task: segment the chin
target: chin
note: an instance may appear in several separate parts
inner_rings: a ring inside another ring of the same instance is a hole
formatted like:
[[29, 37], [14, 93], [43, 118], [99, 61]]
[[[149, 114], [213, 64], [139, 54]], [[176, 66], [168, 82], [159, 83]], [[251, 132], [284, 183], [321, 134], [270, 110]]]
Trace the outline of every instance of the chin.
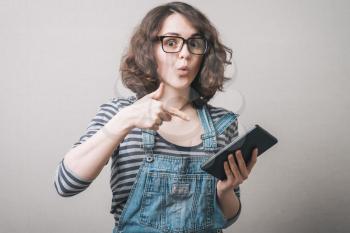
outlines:
[[181, 77], [175, 77], [174, 79], [167, 81], [167, 83], [168, 85], [173, 87], [177, 89], [181, 89], [188, 88], [191, 84], [192, 80], [193, 81], [190, 77], [183, 76]]

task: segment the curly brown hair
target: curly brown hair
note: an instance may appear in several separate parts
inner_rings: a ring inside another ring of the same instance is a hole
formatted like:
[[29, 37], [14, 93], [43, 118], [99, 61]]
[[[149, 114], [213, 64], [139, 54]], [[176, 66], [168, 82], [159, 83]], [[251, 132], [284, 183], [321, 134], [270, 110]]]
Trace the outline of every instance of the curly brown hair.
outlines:
[[[208, 41], [208, 50], [204, 56], [198, 73], [191, 84], [190, 97], [189, 97], [193, 104], [198, 105], [206, 103], [213, 97], [217, 90], [223, 91], [223, 82], [230, 80], [230, 78], [224, 76], [225, 65], [231, 64], [232, 50], [221, 43], [217, 31], [204, 14], [197, 9], [190, 5], [182, 2], [171, 2], [151, 9], [136, 28], [130, 41], [130, 45], [127, 52], [122, 58], [120, 69], [123, 85], [135, 93], [138, 100], [147, 94], [156, 90], [160, 83], [157, 72], [157, 66], [153, 51], [154, 42], [157, 38], [157, 35], [161, 29], [162, 24], [167, 17], [174, 13], [179, 13], [189, 20], [202, 36]], [[229, 54], [229, 58], [226, 56]]]

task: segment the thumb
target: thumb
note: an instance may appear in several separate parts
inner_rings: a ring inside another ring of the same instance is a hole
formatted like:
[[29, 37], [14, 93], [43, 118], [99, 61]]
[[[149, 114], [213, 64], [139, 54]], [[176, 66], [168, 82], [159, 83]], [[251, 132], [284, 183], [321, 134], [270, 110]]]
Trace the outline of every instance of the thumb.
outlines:
[[164, 83], [162, 82], [161, 81], [159, 86], [158, 89], [151, 93], [150, 94], [150, 98], [157, 100], [159, 100], [163, 94], [164, 92]]

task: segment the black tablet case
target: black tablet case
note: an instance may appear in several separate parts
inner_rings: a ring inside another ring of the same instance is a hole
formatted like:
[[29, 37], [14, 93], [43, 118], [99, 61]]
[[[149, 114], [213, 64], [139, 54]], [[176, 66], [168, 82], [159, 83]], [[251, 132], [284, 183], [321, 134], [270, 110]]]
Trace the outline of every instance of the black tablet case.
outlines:
[[236, 150], [240, 149], [247, 166], [250, 160], [252, 151], [255, 147], [258, 147], [258, 156], [277, 143], [278, 141], [276, 138], [260, 126], [257, 123], [252, 129], [247, 132], [242, 136], [237, 137], [229, 144], [223, 148], [211, 157], [205, 162], [200, 166], [203, 170], [211, 174], [221, 180], [226, 180], [226, 175], [224, 169], [224, 161], [227, 161], [228, 154], [234, 154], [234, 159], [236, 160], [235, 155]]

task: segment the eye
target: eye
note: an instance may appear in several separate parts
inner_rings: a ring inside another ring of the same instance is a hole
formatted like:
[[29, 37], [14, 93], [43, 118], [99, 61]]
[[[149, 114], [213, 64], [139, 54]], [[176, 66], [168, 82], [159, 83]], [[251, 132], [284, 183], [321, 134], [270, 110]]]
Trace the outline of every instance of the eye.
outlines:
[[195, 48], [199, 46], [198, 42], [194, 40], [192, 40], [189, 42], [190, 46]]
[[206, 43], [205, 39], [201, 38], [191, 38], [193, 39], [189, 40], [189, 43], [190, 47], [194, 48], [197, 49], [195, 48], [200, 48], [200, 49], [204, 48]]
[[172, 47], [176, 46], [178, 42], [177, 41], [176, 39], [168, 39], [164, 41], [165, 45], [171, 47]]

